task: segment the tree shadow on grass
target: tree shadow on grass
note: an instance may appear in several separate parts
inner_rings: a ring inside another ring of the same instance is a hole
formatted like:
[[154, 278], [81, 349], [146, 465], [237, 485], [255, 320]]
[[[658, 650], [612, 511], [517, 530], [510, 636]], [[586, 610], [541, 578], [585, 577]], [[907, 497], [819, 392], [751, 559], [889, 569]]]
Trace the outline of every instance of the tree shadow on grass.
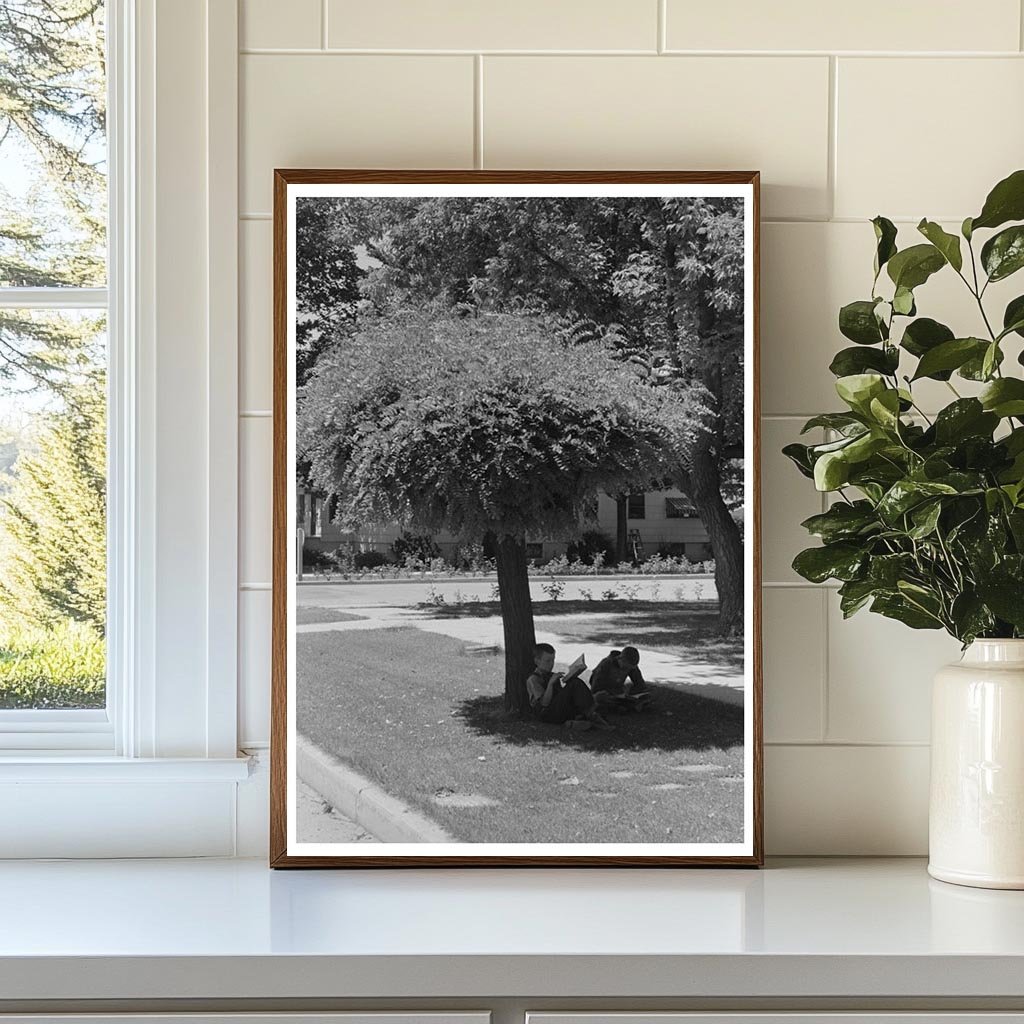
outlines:
[[689, 661], [717, 666], [732, 673], [742, 674], [745, 660], [743, 636], [719, 634], [717, 608], [712, 609], [698, 605], [664, 604], [650, 603], [641, 609], [629, 609], [625, 612], [573, 618], [545, 623], [546, 628], [579, 642], [614, 646], [614, 642], [629, 643], [642, 651], [668, 649], [667, 653], [677, 653]]
[[[534, 602], [533, 609], [539, 628], [562, 634], [574, 641], [611, 647], [628, 642], [642, 651], [665, 649], [693, 662], [717, 666], [730, 673], [742, 673], [744, 668], [744, 644], [742, 636], [723, 635], [718, 632], [718, 606], [711, 602], [623, 601], [560, 601]], [[461, 604], [420, 605], [417, 610], [425, 619], [469, 618], [492, 618], [500, 615], [500, 606], [494, 602], [470, 602]]]
[[552, 745], [577, 747], [599, 753], [617, 754], [624, 750], [698, 751], [705, 750], [727, 750], [742, 747], [744, 740], [744, 712], [742, 707], [681, 692], [670, 687], [651, 683], [652, 707], [644, 712], [607, 716], [614, 729], [611, 733], [594, 729], [580, 732], [530, 719], [521, 719], [506, 713], [502, 696], [478, 695], [461, 701], [453, 714], [478, 735], [493, 737], [516, 746]]

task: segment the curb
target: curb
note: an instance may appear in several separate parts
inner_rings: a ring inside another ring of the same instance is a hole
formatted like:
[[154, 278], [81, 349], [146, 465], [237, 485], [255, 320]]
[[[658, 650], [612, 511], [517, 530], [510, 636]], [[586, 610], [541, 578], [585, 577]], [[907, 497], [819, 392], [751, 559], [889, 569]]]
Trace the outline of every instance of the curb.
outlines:
[[338, 759], [301, 735], [296, 737], [296, 771], [298, 776], [341, 813], [354, 821], [381, 842], [406, 843], [453, 843], [458, 841], [441, 827], [397, 798], [391, 796]]
[[[496, 575], [492, 575], [474, 577], [445, 576], [447, 575], [403, 578], [392, 578], [315, 579], [306, 574], [301, 580], [295, 579], [296, 587], [335, 585], [363, 585], [433, 583], [496, 583]], [[714, 573], [662, 574], [636, 574], [601, 575], [554, 575], [530, 574], [530, 581], [546, 582], [552, 579], [568, 582], [638, 581], [649, 582], [675, 582], [689, 580], [714, 580]]]

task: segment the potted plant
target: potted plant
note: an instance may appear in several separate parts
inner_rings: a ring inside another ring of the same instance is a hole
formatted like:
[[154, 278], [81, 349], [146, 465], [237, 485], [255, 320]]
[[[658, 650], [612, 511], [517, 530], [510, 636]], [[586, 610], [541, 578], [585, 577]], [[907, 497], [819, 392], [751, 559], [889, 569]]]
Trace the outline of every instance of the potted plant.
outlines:
[[[1018, 170], [992, 188], [979, 215], [965, 219], [958, 235], [925, 218], [917, 227], [923, 240], [899, 249], [895, 224], [880, 215], [872, 221], [876, 238], [872, 294], [839, 310], [839, 331], [852, 345], [837, 352], [830, 365], [844, 410], [814, 416], [803, 429], [825, 428], [824, 444], [789, 444], [783, 453], [832, 500], [826, 512], [807, 519], [802, 525], [823, 543], [800, 552], [792, 563], [795, 571], [810, 582], [836, 581], [844, 618], [866, 608], [917, 629], [944, 629], [963, 643], [961, 661], [938, 672], [933, 689], [929, 872], [942, 880], [989, 887], [1024, 888], [1024, 384], [1018, 336], [1024, 336], [1024, 293], [1009, 302], [998, 317], [986, 289], [1024, 268], [1024, 172]], [[946, 325], [918, 313], [914, 291], [938, 272], [955, 275], [973, 297], [978, 313], [976, 325]], [[922, 409], [921, 382], [935, 381], [950, 394], [948, 403], [933, 416]]]

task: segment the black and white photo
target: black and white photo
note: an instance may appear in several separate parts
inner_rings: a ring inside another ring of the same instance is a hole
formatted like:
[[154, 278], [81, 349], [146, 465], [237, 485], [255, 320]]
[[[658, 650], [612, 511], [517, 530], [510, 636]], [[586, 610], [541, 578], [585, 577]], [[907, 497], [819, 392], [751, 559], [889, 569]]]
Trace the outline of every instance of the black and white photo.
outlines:
[[756, 420], [757, 174], [525, 174], [279, 171], [276, 214], [274, 863], [676, 863], [760, 863], [760, 718]]

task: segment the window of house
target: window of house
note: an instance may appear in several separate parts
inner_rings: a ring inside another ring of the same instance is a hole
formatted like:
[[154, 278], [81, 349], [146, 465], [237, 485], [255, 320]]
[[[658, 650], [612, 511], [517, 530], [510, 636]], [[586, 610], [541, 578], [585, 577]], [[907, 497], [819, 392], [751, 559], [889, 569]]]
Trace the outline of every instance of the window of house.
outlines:
[[667, 519], [692, 518], [696, 516], [696, 510], [688, 498], [684, 497], [667, 497], [665, 500], [665, 515]]
[[105, 6], [102, 0], [5, 0], [0, 6], [0, 239], [0, 713], [96, 711], [107, 706], [107, 559], [107, 106]]
[[629, 495], [627, 499], [627, 519], [644, 519], [646, 515], [646, 495], [642, 493], [638, 494]]

